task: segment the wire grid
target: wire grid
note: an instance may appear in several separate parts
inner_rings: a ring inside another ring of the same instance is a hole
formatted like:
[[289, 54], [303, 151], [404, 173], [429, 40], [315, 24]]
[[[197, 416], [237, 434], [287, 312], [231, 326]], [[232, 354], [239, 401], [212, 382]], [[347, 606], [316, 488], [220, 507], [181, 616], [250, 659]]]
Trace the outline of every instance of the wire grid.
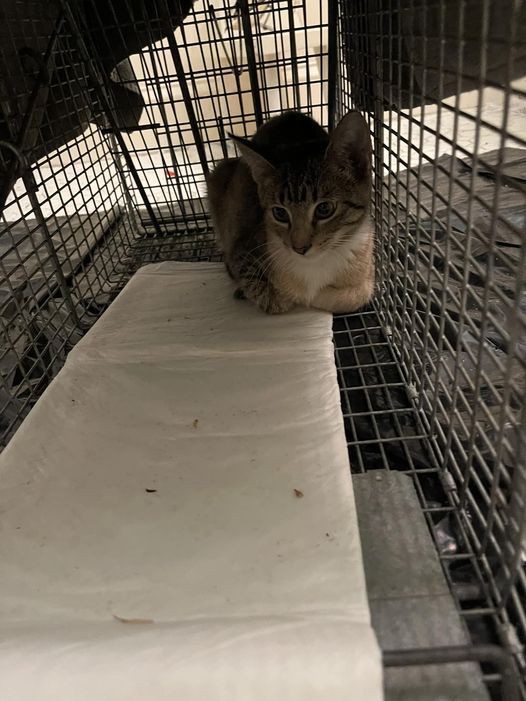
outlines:
[[[519, 305], [524, 283], [523, 232], [501, 212], [509, 183], [501, 156], [489, 163], [482, 154], [489, 133], [501, 145], [524, 146], [524, 137], [512, 130], [512, 102], [525, 94], [511, 82], [513, 56], [518, 40], [511, 25], [519, 17], [510, 15], [510, 32], [494, 41], [489, 35], [490, 1], [476, 3], [482, 20], [479, 39], [482, 69], [472, 76], [464, 71], [461, 48], [473, 3], [403, 0], [345, 3], [278, 0], [266, 3], [243, 1], [197, 3], [183, 26], [173, 33], [160, 1], [145, 9], [140, 28], [151, 43], [131, 60], [145, 106], [139, 126], [129, 133], [115, 131], [110, 118], [103, 129], [87, 126], [55, 154], [42, 157], [17, 183], [4, 212], [7, 246], [1, 274], [7, 280], [1, 319], [7, 367], [13, 360], [17, 371], [3, 372], [6, 403], [13, 416], [4, 435], [8, 436], [62, 362], [64, 355], [132, 271], [143, 263], [166, 259], [218, 260], [204, 197], [206, 172], [219, 159], [234, 154], [226, 134], [250, 135], [266, 119], [287, 109], [302, 109], [327, 127], [354, 104], [368, 114], [375, 145], [374, 208], [379, 278], [376, 305], [363, 313], [335, 318], [335, 343], [344, 417], [353, 471], [396, 469], [411, 473], [459, 609], [475, 639], [480, 633], [519, 654], [526, 637], [524, 572], [520, 563], [525, 483], [522, 392], [524, 316]], [[86, 68], [89, 39], [73, 5], [67, 5], [53, 58], [63, 64], [61, 88], [74, 113], [89, 100], [112, 108], [108, 87], [111, 77], [101, 66]], [[485, 59], [497, 48], [507, 61], [508, 79], [502, 85], [484, 73]], [[455, 29], [431, 56], [436, 27], [445, 29], [454, 7]], [[492, 176], [491, 192], [480, 197], [477, 176], [482, 167]], [[419, 60], [401, 58], [403, 42], [425, 47]], [[487, 111], [485, 101], [488, 87], [501, 99], [497, 115]], [[468, 87], [477, 91], [473, 106], [465, 107], [456, 93]], [[485, 679], [497, 689], [498, 675], [487, 665]], [[114, 22], [122, 41], [133, 26]], [[424, 6], [424, 25], [417, 31], [413, 21]], [[446, 51], [457, 58], [454, 71], [446, 61]], [[441, 101], [452, 80], [456, 94]], [[158, 40], [158, 26], [165, 27], [167, 39]], [[48, 232], [53, 246], [39, 241]], [[34, 258], [34, 273], [23, 266]], [[415, 74], [420, 73], [420, 90], [415, 89]], [[32, 174], [39, 188], [33, 193]], [[470, 158], [470, 167], [457, 164]]]
[[[20, 22], [16, 3], [5, 12], [13, 11], [16, 15], [6, 17], [13, 30], [0, 50], [3, 65], [13, 65], [12, 56], [31, 46], [39, 46], [44, 58], [29, 54], [31, 61], [24, 65], [24, 79], [12, 84], [21, 90], [17, 95], [7, 91], [2, 97], [4, 104], [19, 106], [20, 118], [7, 119], [9, 111], [2, 112], [3, 124], [8, 130], [0, 149], [1, 185], [0, 294], [0, 445], [5, 445], [24, 417], [62, 365], [68, 352], [109, 302], [119, 275], [119, 264], [125, 272], [123, 252], [131, 246], [132, 230], [126, 201], [124, 179], [111, 155], [109, 141], [90, 125], [84, 113], [78, 120], [78, 112], [92, 100], [83, 67], [76, 52], [73, 36], [58, 14], [53, 19], [55, 32], [49, 36], [42, 34], [40, 23]], [[39, 113], [42, 97], [52, 92], [65, 106], [61, 123], [53, 123], [48, 113]], [[49, 154], [44, 151], [53, 147], [53, 134], [58, 142], [67, 142]], [[104, 255], [96, 255], [104, 243], [107, 249]], [[84, 117], [86, 130], [79, 129], [78, 124]], [[24, 119], [30, 126], [24, 131]], [[33, 154], [42, 155], [35, 162]]]
[[[138, 129], [123, 138], [132, 160], [125, 167], [131, 195], [141, 212], [145, 235], [170, 238], [177, 234], [206, 238], [210, 231], [206, 205], [203, 200], [205, 193], [205, 176], [211, 165], [235, 152], [226, 135], [232, 132], [242, 136], [250, 135], [262, 122], [285, 109], [305, 108], [322, 123], [327, 123], [326, 95], [328, 50], [325, 3], [282, 0], [266, 3], [240, 2], [195, 3], [192, 13], [174, 35], [163, 12], [163, 2], [150, 6], [141, 28], [150, 45], [132, 59], [138, 85], [146, 102], [145, 110]], [[155, 41], [158, 25], [166, 27], [167, 39]], [[306, 47], [315, 43], [319, 47], [312, 56]], [[147, 198], [154, 216], [144, 208], [144, 194]], [[120, 24], [123, 40], [129, 27]], [[138, 183], [144, 188], [144, 193], [139, 192]], [[165, 251], [169, 243], [160, 245]]]
[[[451, 510], [461, 546], [457, 553], [442, 552], [441, 556], [460, 610], [472, 628], [478, 616], [493, 627], [498, 640], [516, 654], [524, 674], [522, 647], [526, 640], [524, 554], [526, 472], [524, 442], [525, 247], [523, 226], [516, 224], [508, 207], [510, 197], [524, 211], [526, 189], [522, 179], [510, 179], [505, 170], [506, 148], [525, 148], [524, 129], [511, 124], [512, 108], [526, 97], [523, 87], [513, 82], [515, 56], [525, 37], [516, 31], [525, 21], [520, 4], [504, 3], [502, 35], [491, 29], [496, 5], [490, 2], [419, 2], [387, 0], [373, 4], [364, 2], [342, 5], [342, 52], [349, 58], [340, 76], [340, 112], [354, 104], [369, 110], [376, 149], [375, 208], [379, 281], [374, 322], [362, 314], [362, 328], [340, 330], [349, 349], [353, 354], [349, 396], [356, 400], [356, 380], [361, 381], [363, 367], [356, 332], [377, 375], [377, 387], [384, 391], [381, 411], [366, 397], [379, 462], [391, 468], [380, 440], [393, 435], [404, 442], [398, 466], [416, 474], [421, 500], [431, 526]], [[421, 475], [436, 467], [447, 499], [430, 491]], [[504, 75], [500, 83], [490, 79], [491, 59], [498, 53]], [[354, 449], [358, 469], [366, 469], [365, 445], [355, 438]], [[493, 102], [501, 104], [497, 119], [487, 118], [488, 88]], [[497, 144], [496, 154], [488, 159], [481, 150], [487, 140]], [[466, 565], [474, 571], [478, 585], [465, 587]], [[461, 94], [467, 90], [474, 90], [470, 108]], [[351, 427], [356, 420], [351, 400], [347, 411]], [[424, 440], [416, 452], [425, 465], [415, 463], [413, 447]], [[406, 417], [413, 411], [413, 428], [408, 431]], [[392, 393], [405, 390], [405, 402]], [[470, 52], [479, 58], [475, 71]], [[481, 171], [489, 181], [488, 185], [478, 176]], [[443, 505], [429, 508], [429, 501]]]

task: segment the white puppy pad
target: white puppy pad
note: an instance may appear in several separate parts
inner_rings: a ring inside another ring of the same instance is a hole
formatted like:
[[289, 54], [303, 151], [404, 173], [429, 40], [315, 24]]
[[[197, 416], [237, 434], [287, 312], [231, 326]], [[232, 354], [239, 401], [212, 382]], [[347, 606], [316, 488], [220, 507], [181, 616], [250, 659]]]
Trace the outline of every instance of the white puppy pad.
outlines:
[[360, 544], [333, 355], [330, 315], [308, 310], [270, 318], [247, 302], [236, 301], [222, 265], [165, 263], [142, 268], [74, 351], [0, 458], [0, 502], [2, 532], [0, 538], [0, 697], [10, 701], [94, 701], [169, 701], [381, 700], [381, 656], [370, 625]]

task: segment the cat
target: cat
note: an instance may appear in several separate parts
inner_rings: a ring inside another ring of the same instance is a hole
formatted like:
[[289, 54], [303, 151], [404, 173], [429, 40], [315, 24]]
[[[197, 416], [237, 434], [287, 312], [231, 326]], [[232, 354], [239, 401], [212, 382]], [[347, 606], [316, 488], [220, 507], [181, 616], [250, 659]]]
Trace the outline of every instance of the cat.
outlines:
[[369, 214], [371, 190], [371, 145], [368, 125], [360, 112], [352, 111], [345, 115], [330, 136], [316, 121], [299, 112], [286, 112], [269, 120], [259, 128], [251, 140], [229, 135], [238, 147], [242, 157], [223, 160], [207, 178], [209, 205], [219, 248], [223, 253], [227, 270], [238, 286], [235, 296], [250, 299], [268, 314], [283, 313], [297, 306], [311, 307], [335, 313], [352, 312], [367, 304], [374, 292], [374, 236]]

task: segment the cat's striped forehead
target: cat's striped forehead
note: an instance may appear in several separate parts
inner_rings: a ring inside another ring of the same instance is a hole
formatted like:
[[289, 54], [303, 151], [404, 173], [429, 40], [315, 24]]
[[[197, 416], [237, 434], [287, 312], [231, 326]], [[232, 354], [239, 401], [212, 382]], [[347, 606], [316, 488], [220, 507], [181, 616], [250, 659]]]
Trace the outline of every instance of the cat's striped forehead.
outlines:
[[313, 161], [302, 164], [299, 169], [297, 164], [291, 165], [284, 164], [280, 169], [280, 176], [277, 194], [279, 202], [284, 205], [291, 203], [298, 204], [305, 204], [317, 202], [319, 194], [319, 186], [321, 165], [319, 161]]

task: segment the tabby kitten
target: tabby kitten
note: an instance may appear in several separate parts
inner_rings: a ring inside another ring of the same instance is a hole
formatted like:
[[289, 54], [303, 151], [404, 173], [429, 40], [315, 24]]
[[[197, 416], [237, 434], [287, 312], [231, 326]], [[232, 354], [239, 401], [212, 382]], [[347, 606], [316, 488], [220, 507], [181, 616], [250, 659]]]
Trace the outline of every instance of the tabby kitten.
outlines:
[[237, 295], [251, 300], [267, 313], [284, 313], [298, 304], [337, 313], [354, 311], [370, 301], [374, 287], [373, 233], [368, 212], [371, 189], [371, 147], [368, 125], [359, 112], [351, 111], [340, 122], [330, 137], [312, 118], [296, 112], [286, 112], [261, 126], [251, 140], [231, 136], [239, 148], [241, 158], [225, 159], [208, 177], [208, 197], [219, 247], [223, 251], [227, 270], [238, 286]]

